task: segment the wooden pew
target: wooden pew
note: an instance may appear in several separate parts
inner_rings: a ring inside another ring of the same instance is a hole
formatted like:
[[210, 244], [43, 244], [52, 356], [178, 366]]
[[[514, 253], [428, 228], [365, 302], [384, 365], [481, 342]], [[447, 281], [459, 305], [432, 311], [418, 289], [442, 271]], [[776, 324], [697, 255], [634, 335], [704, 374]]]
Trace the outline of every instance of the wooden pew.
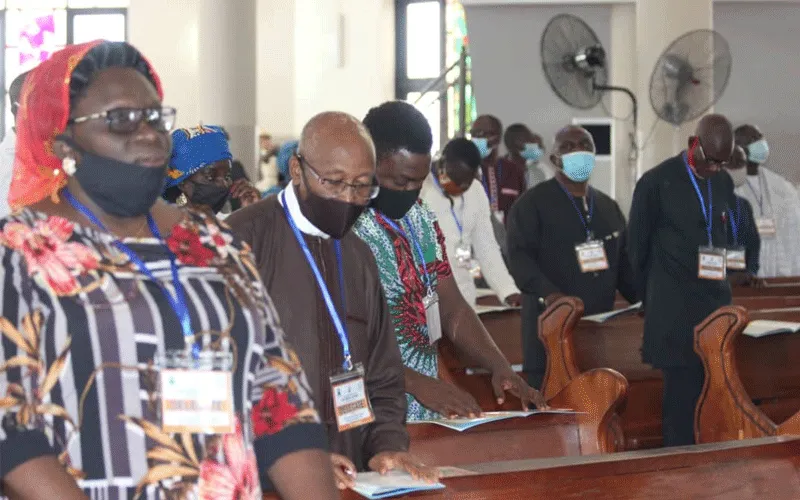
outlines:
[[[564, 297], [540, 316], [540, 335], [548, 353], [548, 367], [544, 382], [545, 393], [549, 394], [557, 391], [572, 380], [575, 375], [597, 367], [611, 367], [624, 375], [629, 384], [628, 399], [620, 414], [620, 424], [625, 440], [624, 450], [643, 449], [661, 446], [661, 414], [663, 387], [661, 373], [641, 361], [640, 352], [644, 319], [636, 315], [615, 318], [603, 324], [580, 321], [582, 307], [578, 299]], [[800, 406], [784, 394], [775, 391], [764, 379], [770, 377], [755, 356], [743, 356], [740, 361], [744, 369], [743, 382], [746, 387], [752, 387], [751, 396], [758, 398], [762, 410], [771, 418], [781, 421], [794, 413]], [[772, 310], [754, 311], [756, 317], [779, 319], [798, 314], [789, 310], [782, 314]], [[777, 298], [770, 302], [757, 297], [756, 302], [762, 306], [774, 305], [779, 307], [785, 303], [785, 298]], [[743, 297], [739, 302], [748, 303]], [[800, 344], [792, 349], [800, 350]], [[562, 324], [561, 317], [567, 318]]]
[[[623, 444], [616, 414], [625, 400], [628, 386], [623, 376], [616, 371], [605, 368], [599, 368], [577, 376], [556, 391], [544, 395], [549, 405], [559, 408], [569, 408], [582, 413], [576, 416], [577, 435], [579, 440], [579, 448], [574, 448], [565, 444], [561, 446], [571, 454], [607, 453], [620, 450]], [[474, 367], [466, 360], [462, 359], [452, 343], [444, 337], [439, 343], [439, 377], [457, 385], [473, 395], [484, 410], [489, 411], [522, 409], [519, 400], [513, 397], [507, 397], [503, 405], [498, 405], [492, 389], [490, 375], [483, 373], [471, 373], [467, 370]], [[552, 447], [539, 445], [535, 439], [523, 448], [527, 458], [546, 456], [552, 456]], [[455, 432], [434, 425], [428, 436], [450, 435]], [[535, 416], [522, 421], [521, 425], [537, 426], [536, 421], [541, 416]], [[479, 434], [485, 425], [459, 434], [475, 433]], [[514, 447], [508, 447], [507, 453], [517, 453]], [[496, 446], [486, 439], [485, 446]], [[434, 453], [444, 448], [433, 446]], [[494, 425], [504, 426], [502, 422]], [[531, 431], [540, 432], [538, 428]]]
[[[446, 471], [446, 477], [442, 481], [447, 487], [443, 490], [419, 493], [403, 497], [430, 500], [523, 500], [538, 499], [657, 500], [690, 499], [751, 500], [755, 498], [768, 498], [772, 500], [791, 500], [800, 498], [800, 438], [771, 437], [753, 440], [711, 444], [665, 450], [651, 450], [584, 457], [571, 457], [502, 462], [491, 462], [461, 466], [456, 470]], [[356, 500], [362, 498], [350, 490], [342, 494], [343, 500]], [[276, 500], [274, 495], [265, 495], [264, 500]], [[474, 450], [474, 455], [482, 455], [485, 450]]]
[[[800, 349], [800, 334], [779, 334], [755, 338], [741, 335], [750, 320], [749, 312], [742, 307], [730, 306], [718, 310], [696, 328], [694, 348], [704, 365], [706, 377], [695, 415], [695, 434], [698, 442], [711, 442], [780, 435], [800, 435]], [[770, 319], [797, 321], [800, 317], [797, 311], [769, 314]], [[771, 396], [770, 403], [779, 410], [767, 414], [763, 405], [757, 407], [752, 401]], [[755, 362], [761, 370], [751, 375], [744, 371]], [[749, 383], [743, 384], [742, 377], [749, 377]]]

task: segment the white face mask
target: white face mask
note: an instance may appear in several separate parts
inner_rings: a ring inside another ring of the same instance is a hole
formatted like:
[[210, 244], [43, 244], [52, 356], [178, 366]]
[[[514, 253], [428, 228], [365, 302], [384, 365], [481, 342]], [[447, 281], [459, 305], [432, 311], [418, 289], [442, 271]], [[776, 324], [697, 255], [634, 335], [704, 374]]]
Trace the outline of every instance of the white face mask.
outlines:
[[739, 187], [745, 184], [747, 179], [747, 168], [742, 167], [737, 169], [728, 169], [727, 172], [731, 177], [733, 181], [734, 187]]

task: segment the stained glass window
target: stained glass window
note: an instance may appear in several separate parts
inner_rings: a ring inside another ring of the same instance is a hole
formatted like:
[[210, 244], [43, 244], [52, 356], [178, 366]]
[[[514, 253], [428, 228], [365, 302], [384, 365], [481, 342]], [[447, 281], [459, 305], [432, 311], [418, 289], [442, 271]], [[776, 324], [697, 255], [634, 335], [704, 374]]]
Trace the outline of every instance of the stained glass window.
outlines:
[[[462, 50], [468, 49], [468, 38], [465, 12], [460, 0], [447, 0], [446, 9], [446, 66], [448, 67], [458, 61], [461, 56]], [[460, 100], [461, 89], [459, 85], [453, 85], [448, 90], [447, 102], [448, 124], [448, 136], [453, 137], [458, 133]], [[465, 133], [469, 128], [470, 124], [477, 118], [476, 103], [471, 82], [471, 58], [467, 54], [466, 61], [467, 70], [466, 79], [466, 114]], [[458, 71], [452, 71], [448, 77], [448, 82], [453, 83], [459, 78]]]
[[5, 10], [3, 31], [5, 35], [2, 57], [5, 86], [2, 90], [2, 113], [3, 119], [0, 133], [10, 127], [13, 122], [6, 96], [9, 86], [18, 75], [33, 68], [69, 43], [81, 43], [96, 39], [122, 41], [126, 39], [126, 8], [131, 0], [0, 0], [0, 10]]

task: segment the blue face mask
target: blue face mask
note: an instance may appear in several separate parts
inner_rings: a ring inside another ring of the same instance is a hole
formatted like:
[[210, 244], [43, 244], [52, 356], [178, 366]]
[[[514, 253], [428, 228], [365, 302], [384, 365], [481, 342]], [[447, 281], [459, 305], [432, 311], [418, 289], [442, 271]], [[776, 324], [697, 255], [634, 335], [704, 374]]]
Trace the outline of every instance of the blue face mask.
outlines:
[[484, 159], [490, 155], [491, 151], [488, 144], [488, 138], [476, 137], [471, 139], [478, 149], [480, 153], [481, 158]]
[[590, 177], [595, 165], [595, 157], [594, 153], [581, 151], [565, 154], [561, 157], [564, 173], [568, 178], [574, 182], [586, 182]]
[[526, 143], [521, 155], [525, 160], [536, 162], [540, 160], [544, 152], [541, 148], [537, 143]]
[[769, 147], [767, 142], [765, 139], [761, 139], [747, 146], [748, 157], [748, 161], [758, 164], [762, 164], [766, 162], [769, 156]]

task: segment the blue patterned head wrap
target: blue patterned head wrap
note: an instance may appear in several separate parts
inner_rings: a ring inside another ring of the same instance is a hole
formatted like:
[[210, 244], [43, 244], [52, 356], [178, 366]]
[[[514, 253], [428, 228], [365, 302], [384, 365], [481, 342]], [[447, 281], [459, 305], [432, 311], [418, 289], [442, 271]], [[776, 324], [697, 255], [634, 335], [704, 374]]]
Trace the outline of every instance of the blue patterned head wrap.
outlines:
[[175, 130], [172, 134], [173, 144], [172, 155], [167, 173], [167, 181], [166, 188], [176, 186], [198, 171], [209, 165], [221, 160], [232, 160], [232, 155], [224, 132], [220, 127], [214, 126], [200, 125], [196, 127]]

